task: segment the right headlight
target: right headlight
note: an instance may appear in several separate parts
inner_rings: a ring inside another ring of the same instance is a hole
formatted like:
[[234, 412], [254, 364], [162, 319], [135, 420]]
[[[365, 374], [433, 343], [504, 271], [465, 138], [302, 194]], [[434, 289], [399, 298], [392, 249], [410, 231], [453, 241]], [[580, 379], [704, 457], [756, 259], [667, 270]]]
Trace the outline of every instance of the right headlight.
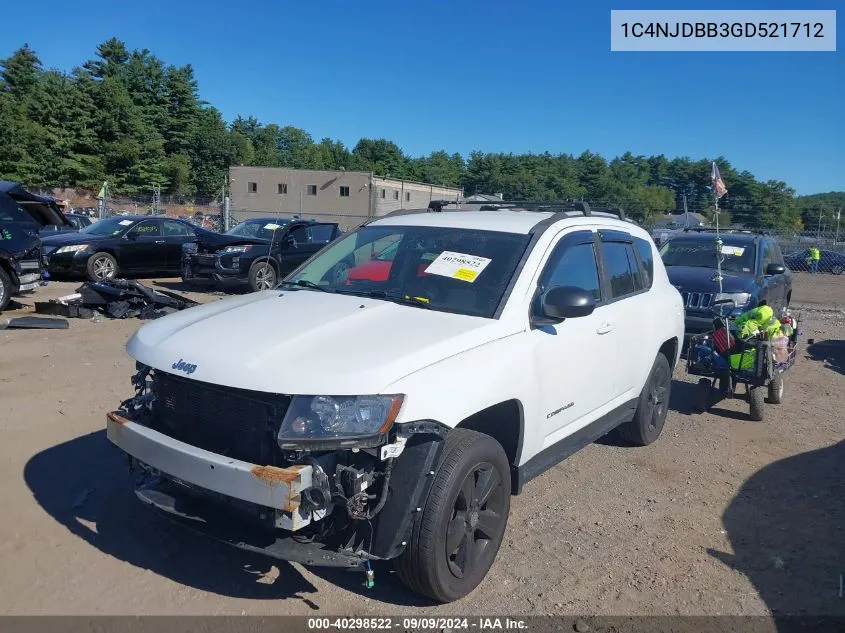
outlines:
[[723, 300], [732, 300], [737, 308], [741, 308], [747, 305], [751, 298], [751, 294], [746, 292], [738, 292], [736, 293], [718, 293], [713, 297], [713, 302]]
[[72, 252], [79, 252], [84, 251], [88, 249], [88, 244], [81, 244], [79, 245], [74, 245], [64, 246], [55, 251], [56, 254]]
[[353, 440], [383, 435], [389, 430], [399, 413], [404, 397], [400, 395], [320, 396], [294, 396], [276, 437], [281, 448], [296, 448], [301, 442], [335, 440]]
[[249, 251], [252, 247], [252, 245], [242, 245], [240, 246], [229, 246], [222, 250], [221, 253], [224, 254], [243, 253]]

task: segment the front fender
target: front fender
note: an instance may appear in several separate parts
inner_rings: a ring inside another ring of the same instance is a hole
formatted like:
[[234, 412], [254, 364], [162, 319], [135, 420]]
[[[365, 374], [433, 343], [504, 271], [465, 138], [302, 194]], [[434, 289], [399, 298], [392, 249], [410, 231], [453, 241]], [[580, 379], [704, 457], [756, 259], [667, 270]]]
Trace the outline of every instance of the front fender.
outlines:
[[[524, 420], [538, 420], [539, 385], [536, 376], [532, 345], [526, 341], [525, 332], [519, 332], [439, 361], [394, 382], [385, 389], [383, 393], [405, 393], [406, 398], [397, 420], [397, 424], [417, 420], [436, 420], [452, 429], [472, 415], [508, 400], [517, 400], [523, 405]], [[528, 429], [523, 439], [522, 454], [530, 454], [539, 439]]]

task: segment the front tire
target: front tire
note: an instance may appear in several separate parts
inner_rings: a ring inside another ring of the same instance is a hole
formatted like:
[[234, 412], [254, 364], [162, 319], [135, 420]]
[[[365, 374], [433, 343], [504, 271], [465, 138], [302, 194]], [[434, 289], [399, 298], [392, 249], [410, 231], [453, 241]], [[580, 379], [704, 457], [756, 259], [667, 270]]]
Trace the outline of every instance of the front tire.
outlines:
[[90, 281], [95, 282], [116, 278], [118, 267], [117, 260], [111, 254], [104, 252], [98, 252], [90, 256], [87, 262], [86, 267], [87, 276]]
[[778, 374], [769, 382], [768, 388], [769, 402], [773, 404], [781, 404], [783, 400], [784, 390], [784, 378], [783, 374]]
[[835, 275], [841, 275], [844, 271], [845, 273], [845, 266], [837, 264], [836, 264], [831, 267], [831, 273]]
[[0, 313], [7, 308], [11, 300], [12, 292], [12, 284], [10, 276], [0, 267]]
[[248, 277], [248, 282], [251, 290], [255, 292], [272, 289], [276, 287], [277, 283], [277, 274], [275, 269], [269, 261], [265, 260], [253, 264], [250, 269]]
[[455, 429], [449, 433], [424, 507], [416, 515], [406, 547], [395, 563], [399, 578], [412, 590], [442, 603], [454, 601], [470, 593], [481, 583], [492, 565], [501, 544], [508, 518], [511, 487], [509, 462], [500, 444], [490, 436], [464, 429]]
[[754, 421], [763, 421], [765, 416], [765, 401], [766, 389], [763, 387], [748, 387], [748, 394], [750, 409], [750, 418]]
[[660, 352], [656, 358], [648, 378], [640, 396], [635, 414], [633, 419], [619, 427], [619, 433], [623, 439], [637, 446], [645, 446], [654, 442], [659, 436], [662, 431], [668, 411], [668, 407], [671, 390], [672, 371], [668, 359]]

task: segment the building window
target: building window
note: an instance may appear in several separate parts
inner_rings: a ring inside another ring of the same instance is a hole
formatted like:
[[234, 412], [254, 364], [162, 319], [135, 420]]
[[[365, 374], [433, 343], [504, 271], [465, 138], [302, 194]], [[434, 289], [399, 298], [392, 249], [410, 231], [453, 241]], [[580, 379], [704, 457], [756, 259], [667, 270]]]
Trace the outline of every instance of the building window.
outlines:
[[410, 192], [406, 192], [405, 195], [405, 199], [406, 201], [410, 201], [411, 200], [411, 196]]
[[257, 183], [255, 182], [248, 182], [248, 192], [251, 193], [257, 193]]
[[306, 187], [306, 191], [307, 195], [314, 196], [318, 195], [317, 194], [317, 185], [307, 185]]
[[399, 200], [399, 193], [398, 191], [394, 191], [394, 200]]
[[278, 194], [282, 195], [287, 194], [287, 184], [285, 183], [280, 183], [276, 186], [278, 187]]
[[349, 197], [350, 193], [350, 188], [347, 186], [340, 186], [339, 189], [339, 193], [340, 197]]
[[380, 197], [383, 199], [387, 198], [386, 197], [386, 190], [383, 188], [382, 188], [380, 193]]

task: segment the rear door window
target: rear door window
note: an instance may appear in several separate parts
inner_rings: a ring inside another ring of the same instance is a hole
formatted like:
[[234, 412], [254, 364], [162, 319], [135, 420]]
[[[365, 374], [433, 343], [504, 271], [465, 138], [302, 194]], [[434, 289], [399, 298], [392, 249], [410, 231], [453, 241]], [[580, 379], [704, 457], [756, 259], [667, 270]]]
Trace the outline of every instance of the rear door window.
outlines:
[[605, 270], [610, 286], [610, 299], [618, 299], [639, 291], [643, 289], [643, 283], [634, 253], [632, 244], [621, 242], [603, 242], [602, 247], [602, 253]]

